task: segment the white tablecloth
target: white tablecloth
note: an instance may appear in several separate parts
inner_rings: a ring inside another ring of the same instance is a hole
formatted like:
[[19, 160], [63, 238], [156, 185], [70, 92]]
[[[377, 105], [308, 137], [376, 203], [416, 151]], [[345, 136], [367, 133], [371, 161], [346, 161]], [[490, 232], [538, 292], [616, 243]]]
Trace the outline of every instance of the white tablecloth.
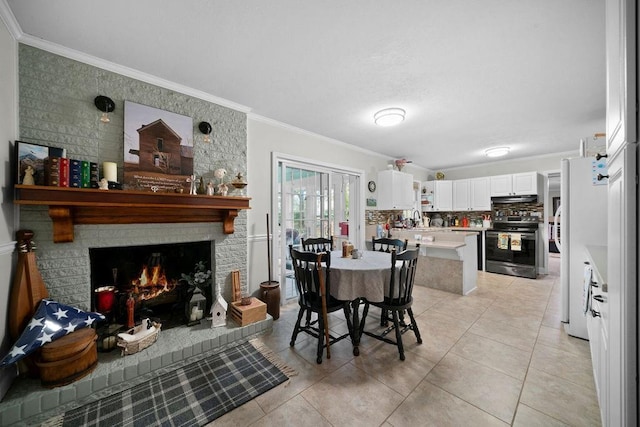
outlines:
[[384, 291], [390, 281], [390, 274], [391, 254], [382, 252], [363, 251], [363, 257], [358, 259], [342, 258], [342, 251], [332, 251], [330, 275], [331, 285], [330, 291], [332, 296], [341, 300], [354, 300], [358, 298], [365, 298], [371, 302], [380, 302], [384, 300]]

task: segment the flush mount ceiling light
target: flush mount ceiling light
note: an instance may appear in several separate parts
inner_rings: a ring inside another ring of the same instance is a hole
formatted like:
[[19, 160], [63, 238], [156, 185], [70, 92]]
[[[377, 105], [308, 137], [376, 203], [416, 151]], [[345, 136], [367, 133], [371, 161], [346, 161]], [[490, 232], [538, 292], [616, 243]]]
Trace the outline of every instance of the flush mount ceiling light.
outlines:
[[388, 108], [379, 111], [374, 114], [374, 120], [377, 125], [386, 127], [396, 125], [400, 123], [404, 120], [406, 113], [404, 109], [398, 108]]
[[510, 149], [509, 147], [494, 147], [496, 148], [492, 148], [485, 150], [485, 155], [488, 157], [499, 157], [507, 155], [509, 153]]

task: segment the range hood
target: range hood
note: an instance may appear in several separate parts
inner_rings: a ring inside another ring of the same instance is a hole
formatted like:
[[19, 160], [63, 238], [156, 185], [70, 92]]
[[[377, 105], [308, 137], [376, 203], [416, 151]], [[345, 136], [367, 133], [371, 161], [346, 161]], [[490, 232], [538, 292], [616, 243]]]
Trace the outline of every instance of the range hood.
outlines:
[[504, 204], [525, 203], [537, 203], [537, 195], [513, 195], [511, 196], [507, 196], [491, 197], [492, 204]]

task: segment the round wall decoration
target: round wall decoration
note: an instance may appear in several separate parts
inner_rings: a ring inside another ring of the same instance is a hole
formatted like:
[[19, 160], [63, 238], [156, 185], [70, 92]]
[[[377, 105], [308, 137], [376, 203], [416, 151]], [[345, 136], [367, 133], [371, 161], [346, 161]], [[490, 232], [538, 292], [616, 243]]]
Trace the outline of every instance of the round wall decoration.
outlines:
[[373, 180], [368, 182], [368, 189], [370, 192], [374, 192], [376, 189], [376, 184]]

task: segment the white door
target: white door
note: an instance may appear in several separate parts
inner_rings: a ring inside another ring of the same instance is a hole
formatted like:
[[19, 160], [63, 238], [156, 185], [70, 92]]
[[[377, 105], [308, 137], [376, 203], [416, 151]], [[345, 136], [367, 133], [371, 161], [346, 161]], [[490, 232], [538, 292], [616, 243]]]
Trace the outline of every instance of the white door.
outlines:
[[290, 258], [289, 245], [299, 249], [303, 238], [333, 236], [335, 245], [340, 245], [342, 240], [348, 240], [360, 247], [362, 241], [360, 225], [364, 220], [364, 212], [362, 206], [361, 178], [365, 172], [340, 170], [330, 165], [321, 165], [295, 159], [280, 158], [276, 156], [274, 163], [276, 185], [274, 189], [274, 218], [272, 227], [273, 233], [273, 251], [272, 270], [278, 275], [274, 279], [280, 281], [282, 301], [298, 297]]
[[637, 326], [638, 321], [637, 292], [638, 285], [637, 268], [639, 263], [637, 250], [638, 232], [637, 191], [638, 138], [637, 134], [638, 118], [637, 104], [638, 72], [636, 68], [637, 56], [637, 0], [607, 0], [605, 4], [607, 91], [606, 133], [609, 177], [608, 265], [609, 343], [609, 375], [608, 418], [603, 420], [604, 426], [638, 426], [638, 371]]

